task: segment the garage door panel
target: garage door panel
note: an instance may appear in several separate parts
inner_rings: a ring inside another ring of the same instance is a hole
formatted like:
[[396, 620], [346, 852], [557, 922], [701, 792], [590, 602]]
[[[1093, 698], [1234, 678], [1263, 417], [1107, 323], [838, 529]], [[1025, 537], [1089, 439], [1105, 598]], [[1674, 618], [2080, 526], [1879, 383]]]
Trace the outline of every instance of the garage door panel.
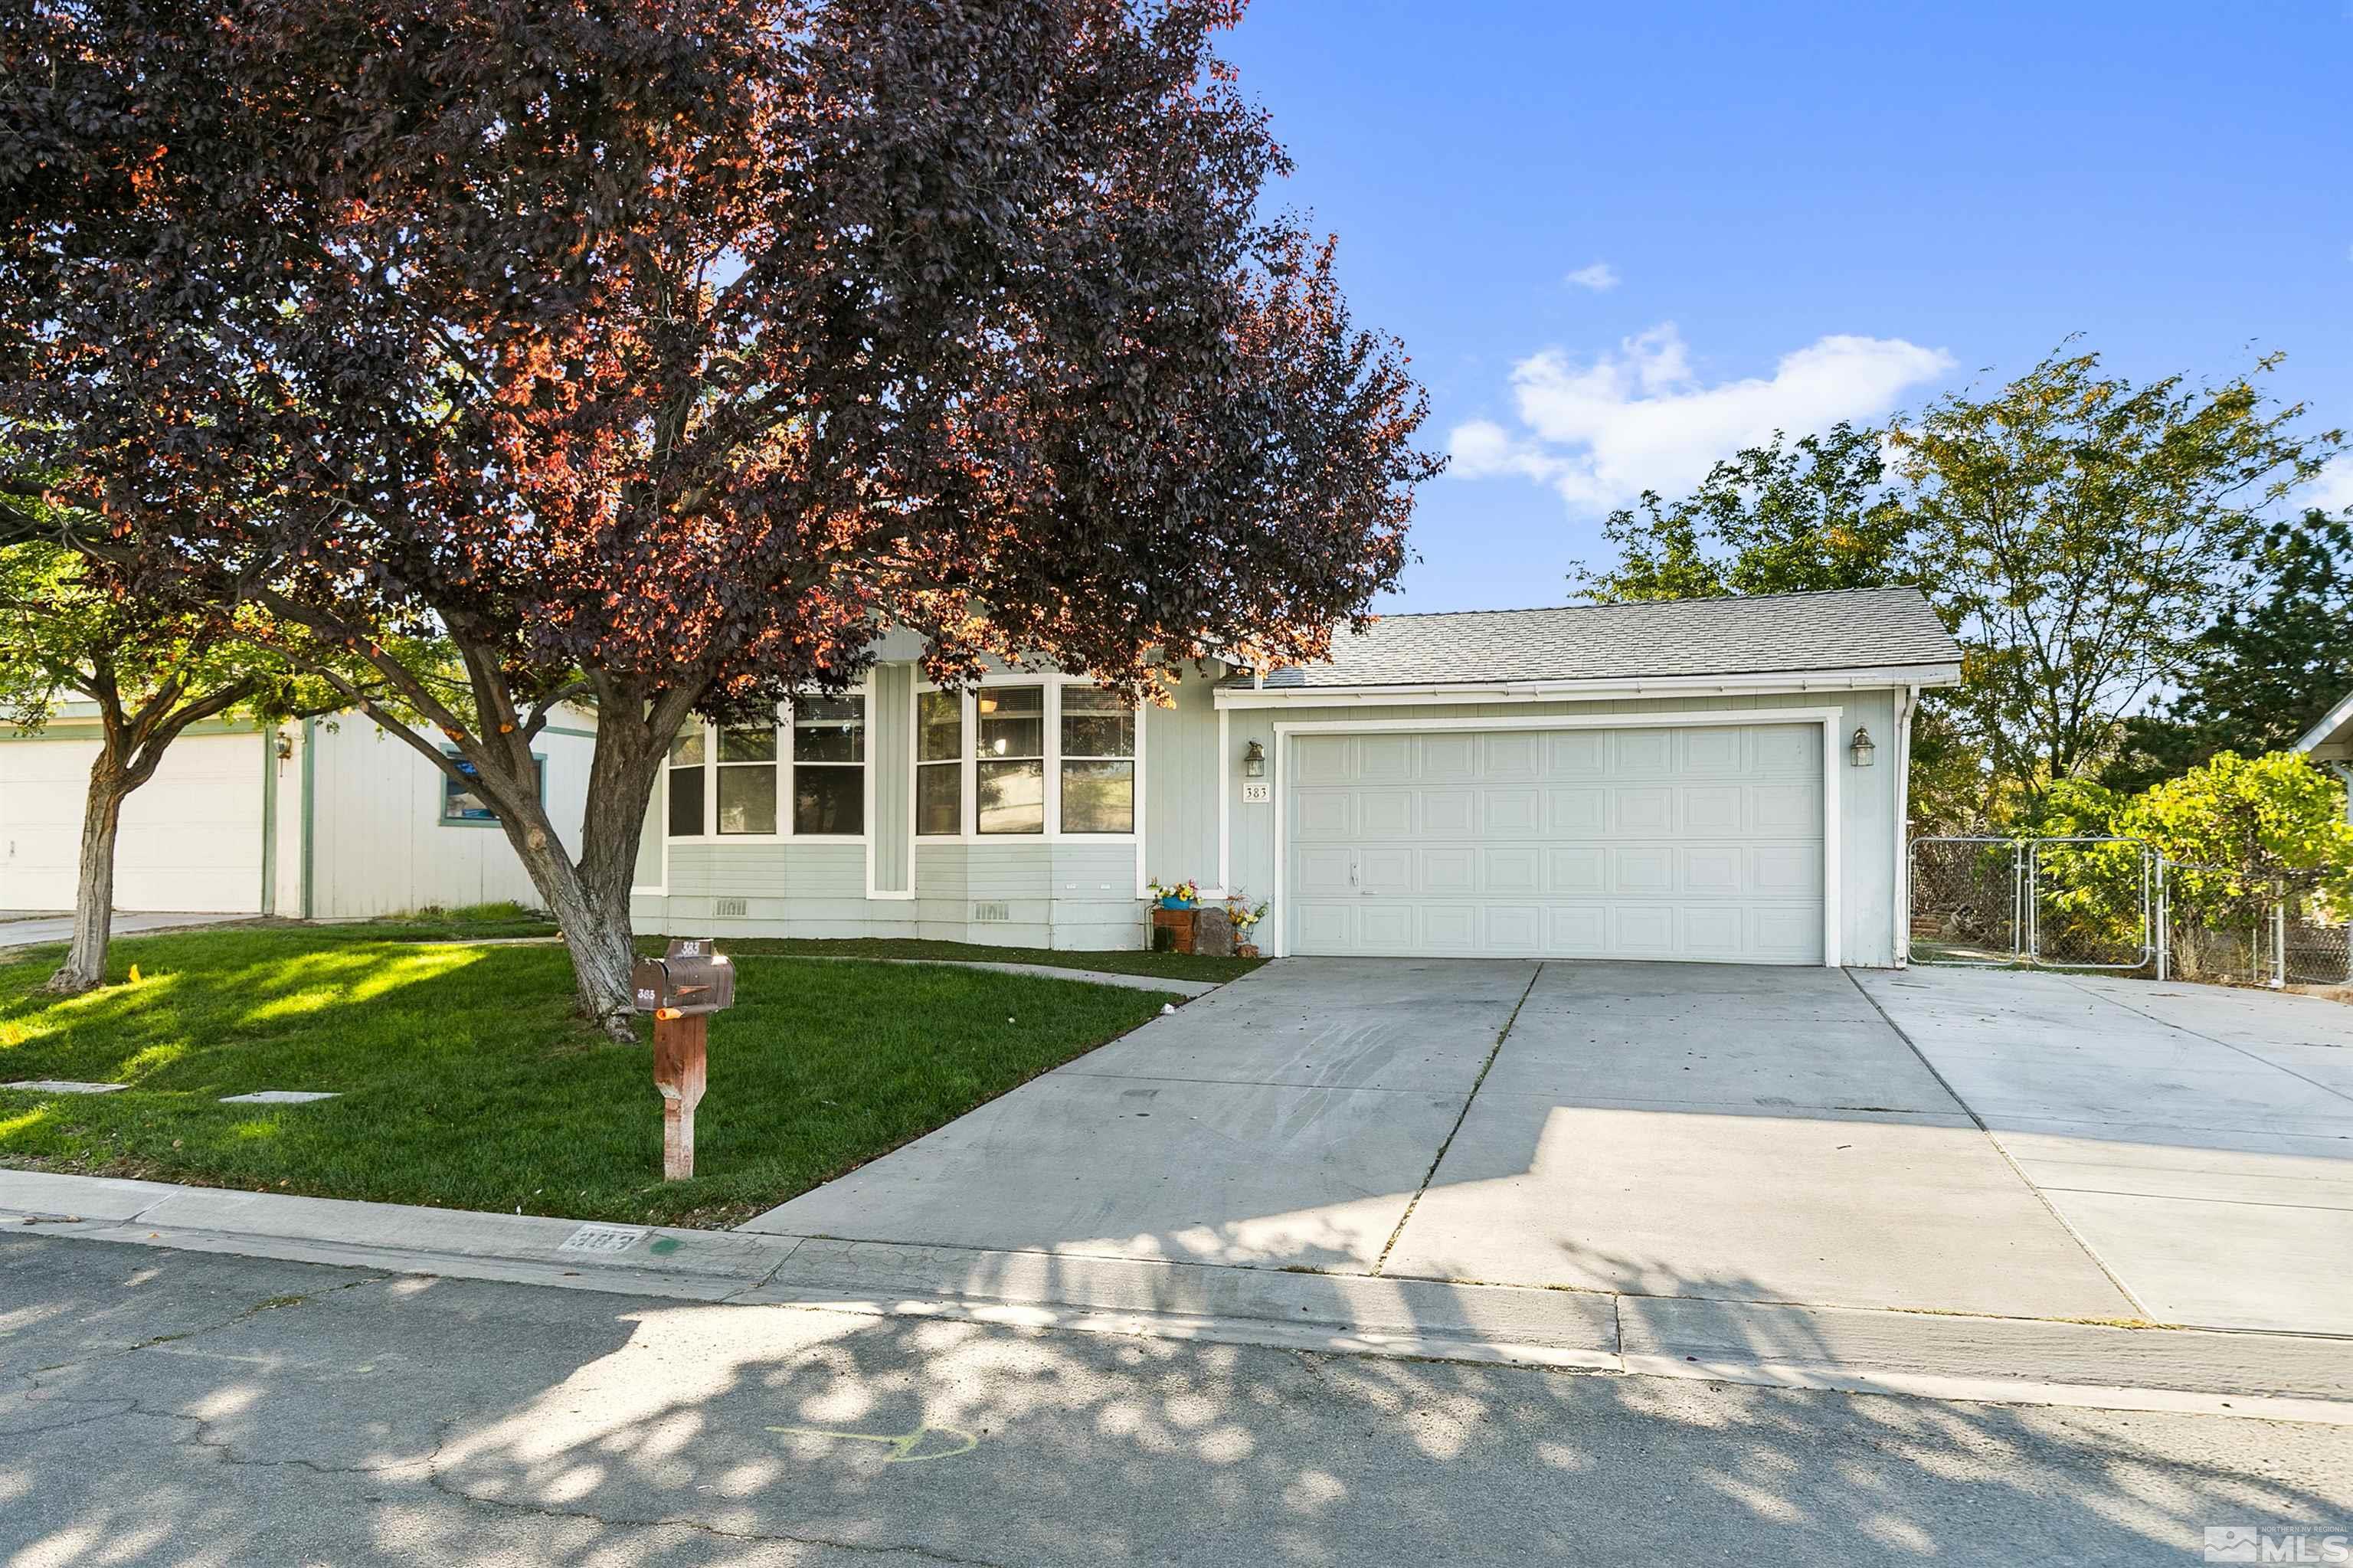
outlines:
[[1409, 895], [1418, 891], [1414, 873], [1418, 853], [1413, 848], [1403, 846], [1368, 846], [1360, 852], [1358, 858], [1361, 894], [1377, 896]]
[[[263, 739], [248, 733], [182, 736], [165, 751], [152, 779], [126, 798], [116, 842], [115, 905], [124, 911], [251, 913], [259, 910], [262, 858]], [[69, 908], [75, 900], [79, 833], [90, 767], [98, 754], [97, 743], [75, 738], [47, 738], [0, 745], [0, 908]]]
[[1421, 822], [1424, 832], [1434, 837], [1468, 837], [1475, 832], [1476, 796], [1468, 789], [1426, 789], [1420, 792]]
[[1483, 736], [1482, 771], [1485, 778], [1501, 779], [1536, 778], [1538, 773], [1539, 736], [1525, 733], [1499, 733]]
[[1521, 895], [1536, 893], [1540, 886], [1539, 863], [1540, 851], [1535, 845], [1523, 846], [1488, 846], [1482, 853], [1483, 867], [1482, 891], [1490, 895]]
[[1607, 736], [1606, 732], [1588, 730], [1548, 733], [1544, 751], [1549, 776], [1556, 778], [1599, 777], [1607, 771]]
[[1556, 789], [1546, 792], [1547, 830], [1553, 836], [1584, 837], [1604, 835], [1608, 830], [1609, 791], [1599, 787], [1565, 789]]
[[1548, 893], [1556, 895], [1595, 895], [1608, 891], [1608, 852], [1600, 846], [1556, 847], [1547, 853]]
[[[1435, 952], [1468, 955], [1479, 951], [1477, 927], [1478, 906], [1470, 903], [1428, 905], [1419, 911], [1422, 948]], [[1384, 916], [1396, 916], [1409, 912], [1393, 905], [1381, 910]], [[1410, 915], [1400, 929], [1410, 933], [1413, 924]], [[1409, 949], [1394, 948], [1386, 950], [1401, 951]]]
[[1535, 789], [1501, 788], [1483, 790], [1481, 795], [1482, 813], [1481, 829], [1485, 836], [1526, 836], [1537, 833], [1539, 818], [1539, 796]]
[[1682, 829], [1688, 835], [1738, 835], [1742, 831], [1746, 792], [1736, 784], [1684, 787], [1681, 792]]
[[1622, 846], [1611, 851], [1612, 875], [1611, 885], [1614, 892], [1639, 894], [1670, 894], [1674, 888], [1674, 852], [1671, 847], [1652, 844]]
[[1406, 838], [1413, 832], [1413, 797], [1409, 791], [1399, 789], [1366, 789], [1357, 793], [1358, 832], [1367, 839]]
[[1534, 954], [1541, 951], [1542, 911], [1534, 905], [1490, 905], [1483, 908], [1484, 940], [1482, 946], [1489, 952], [1513, 954]]
[[1670, 832], [1673, 825], [1673, 791], [1663, 786], [1621, 788], [1613, 793], [1613, 832], [1619, 835]]
[[1744, 769], [1744, 731], [1731, 728], [1704, 728], [1680, 732], [1684, 750], [1683, 772], [1687, 775], [1737, 777]]
[[1683, 852], [1683, 889], [1689, 893], [1711, 895], [1738, 895], [1747, 890], [1744, 872], [1749, 856], [1737, 845], [1693, 846]]
[[1302, 840], [1345, 840], [1356, 836], [1356, 797], [1349, 793], [1322, 789], [1302, 791], [1297, 803]]
[[1747, 725], [1314, 736], [1288, 793], [1295, 950], [1307, 953], [1460, 956], [1485, 953], [1808, 963], [1821, 959], [1821, 751], [1819, 726]]

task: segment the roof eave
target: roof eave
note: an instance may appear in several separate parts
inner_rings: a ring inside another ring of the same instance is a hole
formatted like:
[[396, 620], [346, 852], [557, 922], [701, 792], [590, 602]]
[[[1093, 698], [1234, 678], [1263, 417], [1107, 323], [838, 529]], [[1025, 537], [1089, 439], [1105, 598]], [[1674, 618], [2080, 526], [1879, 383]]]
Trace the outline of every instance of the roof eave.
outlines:
[[1733, 694], [1767, 691], [1814, 691], [1944, 686], [1960, 683], [1958, 662], [1812, 670], [1557, 680], [1267, 687], [1261, 689], [1219, 688], [1215, 694], [1216, 706], [1234, 709], [1300, 705], [1370, 705], [1475, 701], [1535, 701], [1597, 700], [1658, 695]]
[[2319, 720], [2295, 746], [2294, 750], [2309, 755], [2336, 740], [2342, 739], [2349, 746], [2353, 746], [2353, 694], [2349, 694]]

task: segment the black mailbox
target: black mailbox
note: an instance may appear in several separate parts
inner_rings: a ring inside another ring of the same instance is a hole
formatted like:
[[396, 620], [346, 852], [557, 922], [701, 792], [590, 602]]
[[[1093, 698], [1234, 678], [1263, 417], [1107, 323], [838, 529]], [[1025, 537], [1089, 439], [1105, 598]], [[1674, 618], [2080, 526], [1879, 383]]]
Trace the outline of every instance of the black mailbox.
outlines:
[[640, 959], [633, 965], [632, 986], [636, 1011], [671, 1017], [709, 1014], [731, 1006], [734, 999], [734, 973], [730, 959], [712, 951], [710, 939], [673, 939], [663, 959]]

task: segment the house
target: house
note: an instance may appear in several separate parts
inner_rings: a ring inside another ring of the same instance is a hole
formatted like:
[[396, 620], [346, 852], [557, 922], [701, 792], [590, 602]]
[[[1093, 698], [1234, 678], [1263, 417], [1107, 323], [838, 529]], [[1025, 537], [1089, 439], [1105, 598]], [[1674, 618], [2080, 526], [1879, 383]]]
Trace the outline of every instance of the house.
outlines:
[[774, 725], [681, 735], [642, 834], [631, 905], [638, 930], [676, 934], [919, 937], [1068, 948], [1134, 947], [1146, 940], [1145, 882], [1185, 879], [1271, 906], [1257, 938], [1273, 955], [1613, 958], [1887, 966], [1904, 959], [1905, 762], [1918, 691], [1958, 681], [1960, 652], [1921, 595], [1909, 588], [1383, 618], [1310, 668], [1186, 670], [1168, 706], [1129, 707], [1075, 676], [1001, 667], [962, 694], [926, 684], [912, 637], [889, 637], [860, 690], [781, 706]]
[[[153, 779], [126, 800], [117, 848], [115, 904], [120, 910], [259, 914], [336, 919], [511, 899], [535, 906], [540, 900], [492, 812], [406, 744], [361, 715], [349, 715], [264, 727], [242, 720], [194, 726], [168, 747]], [[85, 791], [97, 748], [95, 706], [79, 702], [33, 735], [0, 728], [0, 911], [42, 911], [71, 908]], [[536, 738], [543, 788], [559, 831], [576, 841], [594, 739], [594, 713], [567, 707]]]
[[2297, 741], [2295, 749], [2335, 772], [2348, 782], [2348, 821], [2353, 822], [2353, 694], [2349, 694]]

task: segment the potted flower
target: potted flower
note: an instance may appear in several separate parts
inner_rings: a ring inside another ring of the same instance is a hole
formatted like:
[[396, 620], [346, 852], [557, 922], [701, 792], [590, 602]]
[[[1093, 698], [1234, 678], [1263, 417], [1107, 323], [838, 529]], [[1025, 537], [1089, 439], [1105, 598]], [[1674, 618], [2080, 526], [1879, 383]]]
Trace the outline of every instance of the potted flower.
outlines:
[[1171, 885], [1164, 885], [1155, 880], [1147, 884], [1148, 891], [1163, 908], [1173, 910], [1192, 909], [1198, 907], [1198, 889], [1197, 882], [1188, 879]]
[[1235, 935], [1235, 956], [1245, 958], [1259, 957], [1258, 949], [1251, 938], [1252, 930], [1266, 916], [1270, 906], [1262, 900], [1253, 907], [1240, 893], [1228, 896], [1226, 909]]

